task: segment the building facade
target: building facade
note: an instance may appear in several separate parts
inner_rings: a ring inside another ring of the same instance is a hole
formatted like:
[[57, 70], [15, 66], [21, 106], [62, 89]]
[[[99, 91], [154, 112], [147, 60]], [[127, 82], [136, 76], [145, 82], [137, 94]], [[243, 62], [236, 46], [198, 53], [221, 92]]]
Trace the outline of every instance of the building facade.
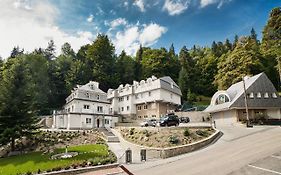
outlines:
[[163, 116], [168, 113], [174, 111], [177, 106], [181, 104], [181, 91], [177, 84], [169, 77], [167, 76], [161, 78], [157, 78], [153, 76], [145, 80], [141, 80], [140, 82], [134, 81], [132, 85], [126, 84], [125, 86], [121, 84], [117, 89], [109, 89], [107, 95], [107, 96], [111, 103], [110, 110], [110, 114], [118, 114], [128, 118], [136, 119], [151, 118], [159, 117]]
[[[248, 77], [244, 79], [247, 98], [247, 103], [249, 111], [249, 119], [253, 119], [259, 117], [265, 117], [271, 119], [281, 119], [281, 99], [273, 84], [268, 78], [265, 73], [261, 73], [252, 77]], [[218, 124], [230, 124], [247, 119], [246, 115], [245, 104], [244, 90], [243, 85], [243, 81], [234, 84], [225, 91], [219, 91], [214, 94], [211, 100], [211, 104], [206, 108], [205, 112], [209, 113], [214, 120]]]
[[53, 128], [62, 129], [87, 129], [103, 127], [113, 127], [118, 120], [118, 118], [113, 116], [109, 111], [110, 107], [110, 103], [107, 99], [107, 94], [99, 89], [99, 83], [97, 82], [91, 81], [85, 85], [81, 86], [78, 85], [66, 99], [66, 103], [61, 111], [54, 111], [53, 118]]

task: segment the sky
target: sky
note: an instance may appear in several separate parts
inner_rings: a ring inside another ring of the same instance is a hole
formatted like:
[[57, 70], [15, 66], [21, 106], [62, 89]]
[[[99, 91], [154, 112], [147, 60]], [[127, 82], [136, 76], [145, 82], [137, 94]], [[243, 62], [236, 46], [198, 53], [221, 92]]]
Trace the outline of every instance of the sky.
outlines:
[[214, 41], [225, 41], [226, 38], [233, 40], [235, 34], [241, 36], [249, 34], [252, 27], [256, 30], [259, 38], [261, 38], [261, 33], [266, 22], [271, 9], [275, 7], [281, 6], [281, 0], [0, 0], [0, 57], [7, 58], [10, 54], [13, 47], [18, 46], [25, 49], [26, 52], [30, 52], [39, 47], [46, 48], [49, 40], [54, 40], [58, 55], [60, 52], [61, 45], [66, 42], [70, 43], [76, 52], [83, 45], [91, 43], [99, 33], [107, 34], [115, 46], [117, 55], [124, 49], [128, 55], [129, 54], [134, 56], [140, 44], [147, 47], [157, 48], [164, 47], [169, 48], [172, 42], [177, 52], [184, 46], [191, 47], [194, 45], [209, 46]]

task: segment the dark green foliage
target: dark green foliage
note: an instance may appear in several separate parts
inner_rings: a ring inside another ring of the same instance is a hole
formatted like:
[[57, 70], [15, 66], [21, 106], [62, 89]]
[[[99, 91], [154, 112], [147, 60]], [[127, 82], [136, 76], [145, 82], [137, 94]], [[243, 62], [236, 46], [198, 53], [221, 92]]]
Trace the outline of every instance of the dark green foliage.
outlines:
[[206, 137], [210, 134], [205, 130], [198, 130], [197, 129], [196, 134], [203, 137]]
[[191, 136], [190, 135], [191, 133], [190, 132], [188, 128], [187, 127], [184, 131], [184, 133], [183, 133], [185, 137]]
[[33, 68], [27, 63], [30, 61], [28, 57], [22, 56], [16, 59], [9, 60], [10, 66], [2, 71], [2, 79], [0, 83], [0, 146], [11, 143], [11, 149], [14, 150], [15, 143], [15, 139], [20, 138], [23, 136], [32, 136], [37, 128], [36, 124], [38, 120], [35, 116], [38, 112], [38, 106], [40, 106], [41, 102], [37, 93], [38, 84], [34, 84], [33, 75]]
[[170, 143], [173, 144], [178, 144], [179, 142], [179, 140], [177, 136], [171, 136], [168, 138]]

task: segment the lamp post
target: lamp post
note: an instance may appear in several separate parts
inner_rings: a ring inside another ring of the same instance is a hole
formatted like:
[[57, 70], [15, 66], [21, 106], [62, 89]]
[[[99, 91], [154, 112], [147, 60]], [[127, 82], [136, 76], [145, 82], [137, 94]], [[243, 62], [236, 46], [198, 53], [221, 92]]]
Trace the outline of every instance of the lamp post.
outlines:
[[249, 116], [248, 106], [247, 101], [247, 97], [245, 83], [244, 76], [242, 79], [243, 83], [244, 97], [245, 106], [246, 112], [246, 119], [247, 119], [246, 123], [246, 127], [252, 127], [254, 126], [250, 125]]

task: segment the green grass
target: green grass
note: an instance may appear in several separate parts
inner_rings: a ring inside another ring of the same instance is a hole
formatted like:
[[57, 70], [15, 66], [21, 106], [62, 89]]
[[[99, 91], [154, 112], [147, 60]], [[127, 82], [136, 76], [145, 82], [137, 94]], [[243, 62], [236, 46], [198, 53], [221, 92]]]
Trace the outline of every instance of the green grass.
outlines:
[[[84, 145], [80, 146], [76, 146], [67, 148], [69, 152], [74, 151], [78, 152], [80, 154], [75, 157], [67, 159], [50, 160], [51, 154], [42, 155], [42, 152], [35, 152], [22, 155], [9, 157], [5, 158], [0, 158], [0, 174], [7, 175], [14, 175], [21, 174], [29, 172], [37, 172], [39, 168], [42, 171], [50, 170], [54, 168], [62, 167], [66, 167], [71, 165], [81, 163], [89, 159], [98, 158], [101, 160], [107, 157], [109, 153], [106, 145]], [[55, 150], [55, 153], [61, 153], [65, 151], [64, 147], [63, 149], [59, 149]]]
[[[195, 102], [194, 103], [195, 106], [208, 106], [210, 104], [211, 98], [212, 97], [208, 97], [200, 95], [201, 96], [197, 96], [197, 101]], [[200, 102], [199, 100], [200, 98]]]

